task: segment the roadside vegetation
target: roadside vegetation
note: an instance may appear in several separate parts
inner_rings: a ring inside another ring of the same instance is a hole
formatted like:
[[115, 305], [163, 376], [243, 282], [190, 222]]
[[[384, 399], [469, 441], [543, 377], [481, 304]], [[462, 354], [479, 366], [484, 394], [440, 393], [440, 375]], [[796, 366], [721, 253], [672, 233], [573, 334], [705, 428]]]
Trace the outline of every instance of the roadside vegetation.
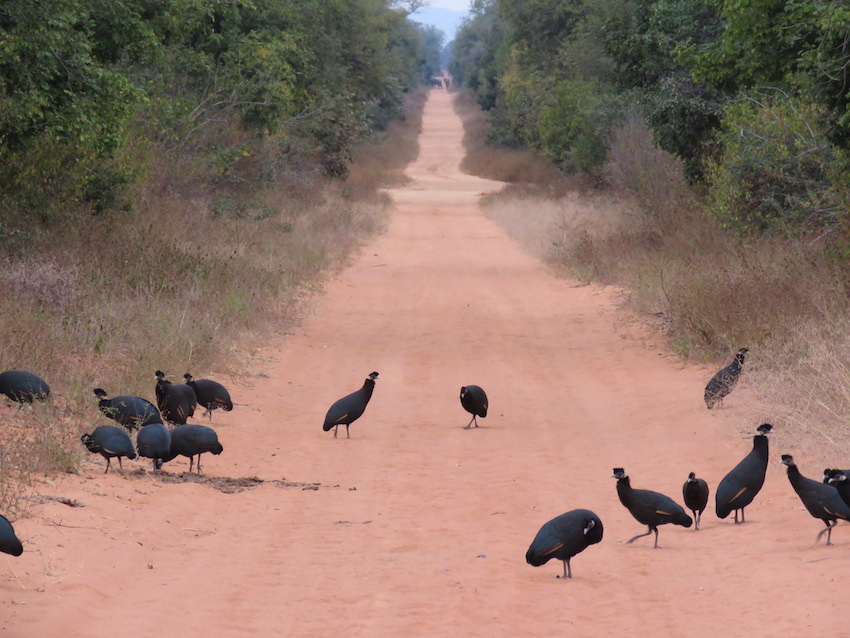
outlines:
[[[684, 358], [718, 367], [730, 361], [738, 347], [750, 347], [746, 380], [760, 396], [753, 410], [761, 418], [778, 420], [801, 448], [836, 461], [850, 453], [850, 239], [847, 228], [849, 123], [845, 80], [850, 12], [835, 5], [785, 4], [772, 8], [753, 2], [658, 0], [640, 5], [624, 0], [601, 4], [579, 0], [537, 0], [520, 3], [479, 0], [454, 43], [453, 77], [464, 93], [456, 103], [468, 127], [469, 171], [515, 183], [487, 201], [487, 211], [530, 249], [577, 280], [620, 286], [630, 308], [664, 331], [673, 349]], [[548, 168], [524, 159], [531, 155], [548, 160]]]
[[0, 405], [0, 512], [13, 518], [24, 510], [31, 479], [40, 472], [75, 471], [84, 451], [78, 436], [102, 423], [91, 389], [152, 398], [157, 368], [179, 381], [184, 373], [228, 379], [237, 398], [246, 377], [263, 372], [253, 354], [271, 336], [285, 334], [299, 319], [302, 301], [329, 269], [340, 268], [363, 241], [384, 227], [389, 201], [381, 189], [403, 179], [402, 170], [416, 155], [426, 80], [438, 71], [442, 33], [413, 23], [405, 3], [370, 0], [227, 3], [211, 0], [157, 2], [73, 0], [45, 3], [11, 1], [0, 7], [0, 282], [0, 369], [25, 368], [45, 378], [52, 388], [52, 401], [16, 411], [16, 406]]

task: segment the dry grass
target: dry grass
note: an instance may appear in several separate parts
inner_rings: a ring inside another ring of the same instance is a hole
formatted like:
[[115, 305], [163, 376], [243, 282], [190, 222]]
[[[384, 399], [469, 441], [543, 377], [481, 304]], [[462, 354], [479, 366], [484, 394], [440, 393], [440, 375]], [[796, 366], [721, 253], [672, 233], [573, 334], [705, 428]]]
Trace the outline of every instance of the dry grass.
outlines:
[[724, 232], [701, 207], [699, 195], [685, 185], [679, 163], [652, 146], [650, 133], [637, 122], [623, 128], [615, 139], [607, 168], [607, 181], [614, 187], [603, 193], [586, 190], [560, 194], [553, 188], [509, 188], [485, 201], [485, 211], [533, 253], [577, 280], [621, 287], [627, 309], [663, 330], [672, 348], [688, 359], [718, 367], [729, 362], [737, 349], [746, 345], [751, 350], [742, 384], [755, 391], [752, 404], [742, 410], [753, 421], [769, 420], [780, 427], [784, 449], [799, 452], [816, 476], [825, 465], [847, 466], [850, 453], [850, 310], [846, 274], [819, 242], [775, 238], [743, 241]]
[[422, 99], [412, 99], [407, 120], [398, 124], [378, 144], [357, 149], [364, 162], [346, 182], [331, 181], [312, 171], [280, 172], [271, 183], [249, 178], [252, 170], [266, 170], [265, 151], [259, 144], [232, 173], [240, 179], [218, 180], [214, 189], [193, 170], [181, 154], [164, 155], [150, 171], [152, 178], [138, 194], [133, 211], [97, 216], [80, 214], [16, 241], [0, 258], [0, 332], [0, 369], [24, 368], [42, 376], [51, 386], [53, 401], [17, 412], [14, 407], [0, 408], [14, 427], [5, 428], [0, 443], [0, 513], [19, 512], [29, 479], [35, 472], [73, 471], [83, 451], [78, 436], [103, 420], [90, 391], [101, 386], [111, 395], [132, 394], [153, 400], [154, 372], [159, 368], [178, 380], [188, 369], [196, 376], [238, 377], [251, 372], [250, 354], [272, 337], [285, 334], [301, 317], [305, 296], [319, 284], [327, 271], [340, 268], [367, 238], [384, 229], [390, 200], [379, 188], [394, 181], [408, 159], [416, 156]]

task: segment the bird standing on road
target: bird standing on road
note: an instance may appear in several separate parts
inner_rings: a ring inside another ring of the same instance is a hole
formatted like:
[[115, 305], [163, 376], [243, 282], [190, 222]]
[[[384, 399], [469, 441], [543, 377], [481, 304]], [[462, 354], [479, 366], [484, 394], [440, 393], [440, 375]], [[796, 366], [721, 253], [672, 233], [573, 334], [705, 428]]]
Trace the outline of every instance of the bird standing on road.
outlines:
[[705, 387], [704, 398], [707, 408], [711, 409], [717, 405], [722, 406], [723, 398], [730, 394], [737, 384], [744, 362], [745, 356], [748, 352], [748, 348], [741, 348], [736, 355], [733, 362], [716, 373]]
[[362, 415], [373, 393], [375, 382], [379, 376], [379, 372], [371, 372], [360, 389], [338, 400], [328, 409], [322, 429], [327, 432], [334, 427], [334, 438], [337, 438], [338, 425], [346, 425], [346, 437], [350, 439], [349, 426]]
[[670, 523], [689, 528], [694, 521], [685, 512], [683, 508], [668, 497], [660, 493], [644, 489], [635, 489], [631, 487], [629, 478], [623, 468], [613, 468], [612, 478], [617, 478], [617, 493], [621, 502], [638, 522], [648, 526], [648, 532], [633, 537], [625, 544], [630, 544], [637, 539], [655, 532], [654, 548], [658, 548], [658, 526]]
[[464, 429], [469, 429], [474, 422], [476, 428], [479, 427], [477, 421], [477, 417], [486, 418], [489, 405], [487, 396], [484, 390], [480, 387], [476, 385], [468, 385], [460, 388], [460, 400], [463, 408], [472, 415], [472, 418]]
[[82, 434], [81, 441], [90, 452], [101, 454], [108, 462], [104, 473], [108, 473], [110, 466], [111, 458], [118, 458], [119, 470], [123, 471], [121, 458], [126, 457], [132, 460], [137, 456], [128, 433], [122, 428], [110, 425], [98, 426], [91, 434]]
[[696, 477], [694, 472], [691, 472], [683, 486], [683, 495], [685, 506], [692, 511], [695, 525], [695, 531], [699, 530], [699, 526], [701, 519], [701, 515], [707, 504], [709, 496], [709, 489], [705, 480]]
[[137, 437], [137, 448], [139, 456], [152, 459], [154, 472], [158, 471], [162, 466], [163, 460], [170, 455], [171, 437], [170, 432], [166, 426], [162, 423], [151, 423], [142, 428]]
[[157, 404], [163, 418], [167, 421], [174, 424], [185, 424], [189, 417], [193, 416], [198, 402], [194, 391], [191, 386], [184, 384], [174, 384], [165, 379], [165, 374], [158, 369], [155, 374], [156, 381], [155, 392], [157, 399]]
[[553, 558], [563, 561], [564, 565], [564, 571], [563, 578], [572, 578], [570, 563], [571, 558], [593, 544], [599, 543], [603, 537], [603, 526], [600, 518], [592, 511], [585, 509], [576, 509], [563, 514], [545, 523], [538, 532], [526, 554], [526, 562], [533, 566], [541, 566]]
[[741, 513], [740, 524], [745, 522], [744, 508], [750, 504], [761, 489], [764, 483], [768, 462], [769, 446], [767, 436], [774, 431], [772, 424], [762, 424], [757, 429], [758, 434], [753, 437], [753, 448], [721, 481], [716, 490], [716, 513], [719, 518], [724, 519], [733, 511], [735, 512], [735, 524], [739, 524], [738, 515], [738, 509]]
[[197, 473], [201, 474], [201, 455], [207, 451], [215, 455], [221, 454], [223, 448], [215, 431], [207, 426], [190, 424], [176, 426], [171, 432], [170, 452], [163, 460], [167, 462], [173, 460], [176, 456], [181, 455], [190, 458], [190, 466], [189, 471], [191, 474], [195, 455], [197, 458]]
[[782, 454], [782, 462], [787, 468], [787, 474], [789, 481], [805, 507], [812, 517], [822, 520], [826, 526], [816, 537], [816, 543], [825, 532], [827, 536], [826, 545], [831, 545], [831, 531], [839, 519], [850, 521], [850, 507], [844, 501], [835, 487], [831, 485], [825, 485], [819, 481], [802, 476], [791, 455]]
[[194, 380], [191, 374], [187, 373], [183, 375], [186, 384], [194, 390], [198, 403], [206, 409], [210, 424], [212, 421], [212, 411], [219, 408], [225, 411], [232, 411], [233, 405], [229, 392], [221, 383], [208, 379], [202, 379]]

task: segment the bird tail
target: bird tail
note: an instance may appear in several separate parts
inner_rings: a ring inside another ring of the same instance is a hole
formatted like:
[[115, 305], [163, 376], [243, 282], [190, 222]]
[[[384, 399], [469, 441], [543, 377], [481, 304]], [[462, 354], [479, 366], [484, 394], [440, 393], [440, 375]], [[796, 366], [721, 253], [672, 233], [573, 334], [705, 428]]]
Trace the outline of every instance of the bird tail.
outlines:
[[540, 566], [544, 564], [553, 557], [554, 552], [563, 547], [563, 543], [554, 535], [550, 526], [544, 526], [538, 533], [531, 544], [526, 554], [526, 559], [527, 563], [533, 566]]
[[704, 398], [706, 405], [709, 410], [713, 408], [714, 407], [716, 403], [716, 399], [710, 394], [709, 393], [705, 393]]
[[137, 458], [137, 455], [135, 451], [131, 450], [125, 455], [127, 457], [125, 458], [132, 460]]
[[329, 424], [327, 423], [323, 425], [323, 429], [325, 432], [330, 431], [330, 430], [338, 424], [331, 423]]
[[526, 562], [531, 565], [536, 567], [545, 564], [552, 556], [546, 557], [536, 550], [535, 546], [533, 544], [528, 550], [526, 554]]
[[216, 442], [216, 444], [210, 451], [212, 454], [217, 455], [221, 454], [223, 451], [223, 447], [220, 443]]

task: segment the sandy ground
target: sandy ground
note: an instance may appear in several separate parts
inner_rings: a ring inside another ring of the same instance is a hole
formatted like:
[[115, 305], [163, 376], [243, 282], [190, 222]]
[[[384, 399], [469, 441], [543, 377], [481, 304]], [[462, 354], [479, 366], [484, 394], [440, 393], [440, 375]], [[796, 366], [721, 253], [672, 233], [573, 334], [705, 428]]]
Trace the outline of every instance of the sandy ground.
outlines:
[[[647, 537], [627, 546], [623, 541], [644, 530], [618, 502], [611, 467], [625, 466], [634, 486], [660, 490], [681, 502], [681, 485], [692, 470], [713, 486], [749, 451], [756, 420], [745, 411], [746, 387], [728, 398], [724, 410], [708, 413], [701, 399], [709, 371], [683, 366], [624, 320], [610, 292], [557, 280], [479, 212], [477, 198], [500, 185], [459, 173], [462, 128], [445, 91], [433, 91], [425, 112], [420, 158], [407, 169], [413, 183], [392, 193], [397, 205], [389, 229], [328, 285], [299, 332], [269, 350], [251, 382], [232, 388], [239, 408], [214, 418], [225, 452], [203, 460], [209, 483], [172, 483], [139, 471], [103, 475], [101, 457], [92, 457], [80, 476], [58, 476], [40, 487], [41, 494], [77, 500], [82, 508], [46, 501], [16, 525], [26, 551], [20, 558], [0, 556], [0, 634], [19, 637], [212, 636], [689, 636], [848, 635], [844, 586], [850, 570], [850, 528], [842, 523], [833, 535], [833, 548], [813, 542], [822, 525], [804, 511], [778, 463], [783, 436], [778, 423], [766, 485], [740, 527], [714, 517], [712, 498], [700, 531], [662, 526], [658, 551]], [[573, 559], [573, 580], [558, 580], [560, 561], [532, 569], [523, 558], [540, 525], [559, 514], [578, 507], [593, 509], [605, 523], [604, 540]], [[322, 431], [323, 414], [335, 399], [358, 388], [373, 369], [381, 373], [372, 401], [347, 440]], [[460, 386], [481, 384], [490, 396], [491, 412], [479, 429], [463, 430], [468, 418], [458, 402]], [[816, 478], [823, 469], [799, 457], [802, 473]], [[225, 479], [250, 478], [228, 494]], [[167, 467], [173, 475], [188, 467], [178, 460]]]

